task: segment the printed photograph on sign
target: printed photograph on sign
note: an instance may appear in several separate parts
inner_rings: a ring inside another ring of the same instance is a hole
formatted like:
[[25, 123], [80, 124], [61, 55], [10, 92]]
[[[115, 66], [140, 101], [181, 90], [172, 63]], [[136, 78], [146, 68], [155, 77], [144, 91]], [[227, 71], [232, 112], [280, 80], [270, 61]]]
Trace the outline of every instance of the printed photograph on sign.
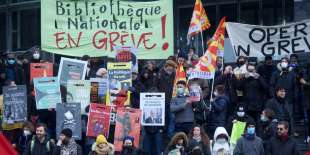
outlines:
[[109, 134], [110, 124], [110, 119], [111, 107], [103, 105], [104, 104], [97, 104], [93, 103], [91, 104], [90, 105], [89, 115], [88, 119], [86, 136], [95, 137], [101, 134], [105, 135], [107, 138]]
[[60, 84], [59, 83], [57, 77], [44, 77], [42, 78], [34, 78], [35, 97], [36, 103], [36, 108], [39, 109], [45, 109], [56, 108], [56, 104], [61, 102]]
[[24, 85], [19, 85], [15, 86], [4, 86], [3, 89], [3, 123], [9, 124], [13, 124], [17, 122], [22, 122], [27, 120], [27, 101], [26, 86]]
[[80, 103], [81, 108], [81, 112], [82, 114], [86, 114], [86, 108], [90, 103], [90, 88], [91, 90], [90, 81], [88, 80], [68, 80], [67, 85], [67, 102]]
[[141, 93], [140, 96], [140, 108], [142, 111], [142, 115], [141, 124], [144, 126], [164, 126], [165, 124], [165, 93]]

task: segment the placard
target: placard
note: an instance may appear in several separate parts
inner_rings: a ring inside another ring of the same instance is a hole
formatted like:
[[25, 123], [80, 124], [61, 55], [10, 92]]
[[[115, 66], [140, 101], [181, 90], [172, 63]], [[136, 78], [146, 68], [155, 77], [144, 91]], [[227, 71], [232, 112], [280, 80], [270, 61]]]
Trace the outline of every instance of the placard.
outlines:
[[111, 104], [111, 106], [115, 106], [120, 107], [131, 104], [130, 103], [130, 94], [128, 90], [128, 88], [132, 86], [132, 78], [131, 67], [131, 63], [125, 62], [120, 62], [116, 63], [108, 63], [108, 73], [109, 87], [109, 91], [107, 104]]
[[79, 103], [61, 103], [56, 105], [56, 129], [57, 137], [59, 137], [60, 133], [63, 129], [68, 128], [72, 130], [73, 134], [72, 138], [73, 137], [76, 140], [80, 140], [81, 138], [81, 108]]
[[90, 97], [91, 103], [102, 103], [102, 104], [106, 103], [106, 97], [108, 86], [108, 80], [103, 78], [92, 78], [90, 79], [91, 83], [91, 90]]
[[89, 105], [91, 106], [90, 107], [88, 120], [86, 136], [92, 137], [96, 137], [100, 134], [104, 134], [107, 138], [109, 134], [110, 124], [110, 118], [111, 108], [102, 104], [97, 104], [93, 103]]
[[132, 71], [138, 72], [138, 65], [137, 52], [137, 48], [128, 46], [129, 47], [123, 46], [116, 46], [115, 49], [117, 51], [116, 56], [116, 61], [119, 62], [131, 62], [132, 66]]
[[141, 119], [140, 121], [141, 115], [141, 110], [139, 109], [132, 109], [122, 108], [118, 108], [117, 110], [116, 123], [115, 130], [114, 141], [115, 151], [121, 151], [124, 138], [124, 137], [129, 136], [135, 137], [133, 138], [135, 139], [134, 144], [135, 146], [139, 146], [140, 137], [141, 123]]
[[67, 102], [80, 103], [81, 108], [81, 112], [82, 114], [86, 114], [85, 108], [90, 104], [90, 81], [88, 80], [68, 80], [67, 83]]
[[47, 77], [52, 77], [53, 75], [53, 64], [51, 63], [30, 63], [30, 82], [34, 79], [32, 78]]
[[202, 91], [200, 86], [196, 84], [192, 84], [189, 89], [190, 96], [190, 100], [194, 102], [197, 102], [201, 100], [201, 91]]
[[19, 85], [15, 86], [4, 86], [3, 89], [3, 101], [4, 105], [3, 110], [3, 123], [8, 124], [14, 124], [15, 122], [19, 122], [26, 121], [27, 119], [27, 96], [26, 91], [27, 93], [26, 86], [24, 85]]
[[79, 60], [66, 58], [62, 57], [60, 63], [58, 74], [58, 79], [60, 83], [61, 86], [67, 87], [67, 81], [70, 80], [84, 80], [85, 78], [87, 66], [87, 61], [83, 61]]
[[41, 78], [34, 78], [34, 82], [36, 106], [37, 109], [45, 109], [56, 108], [56, 104], [61, 102], [60, 84], [59, 83], [57, 77], [45, 77]]
[[142, 117], [141, 121], [143, 126], [164, 126], [165, 124], [165, 93], [141, 93], [140, 96], [140, 108], [142, 111]]

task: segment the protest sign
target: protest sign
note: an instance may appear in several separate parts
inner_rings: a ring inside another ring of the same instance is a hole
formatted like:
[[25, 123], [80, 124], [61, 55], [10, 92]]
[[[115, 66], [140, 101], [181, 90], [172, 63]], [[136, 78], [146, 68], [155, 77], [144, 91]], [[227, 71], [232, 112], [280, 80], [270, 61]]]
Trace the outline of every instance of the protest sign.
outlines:
[[238, 121], [237, 122], [233, 124], [233, 126], [231, 136], [230, 142], [233, 144], [236, 144], [238, 139], [241, 137], [244, 132], [244, 130], [246, 126], [246, 122], [242, 122]]
[[89, 105], [90, 101], [90, 81], [88, 80], [68, 80], [67, 83], [67, 102], [69, 102], [80, 103], [81, 109], [81, 113], [84, 114], [86, 113], [85, 108]]
[[109, 92], [108, 95], [107, 100], [108, 98], [107, 104], [111, 104], [111, 106], [120, 106], [129, 105], [130, 103], [130, 94], [128, 90], [129, 86], [130, 88], [132, 84], [132, 79], [131, 67], [131, 63], [125, 62], [119, 62], [117, 63], [108, 63], [107, 67], [108, 69]]
[[114, 141], [115, 151], [121, 151], [124, 137], [129, 136], [130, 136], [134, 137], [135, 141], [134, 142], [134, 146], [139, 146], [140, 133], [141, 127], [140, 120], [141, 114], [141, 110], [139, 109], [134, 109], [118, 108], [117, 110], [116, 123], [115, 130]]
[[262, 58], [266, 56], [273, 56], [276, 58], [281, 58], [281, 57], [295, 53], [302, 53], [310, 51], [310, 20], [306, 20], [300, 22], [277, 26], [267, 26], [251, 25], [236, 23], [227, 22], [227, 31], [232, 44], [235, 51], [236, 56], [245, 56]]
[[3, 89], [3, 123], [9, 124], [13, 124], [16, 122], [26, 121], [27, 119], [27, 93], [26, 86], [24, 85], [19, 85], [15, 86], [4, 86]]
[[32, 78], [45, 77], [52, 77], [53, 75], [53, 64], [51, 63], [31, 63], [30, 66], [30, 82], [34, 79]]
[[68, 85], [66, 84], [68, 80], [84, 80], [85, 78], [87, 66], [87, 63], [88, 62], [79, 60], [66, 58], [62, 57], [60, 63], [58, 74], [58, 79], [60, 83], [61, 86], [65, 87]]
[[201, 87], [197, 84], [192, 84], [189, 89], [190, 99], [192, 101], [196, 102], [200, 101], [201, 97]]
[[132, 66], [132, 71], [138, 72], [138, 61], [136, 53], [137, 53], [137, 49], [134, 47], [126, 47], [122, 46], [124, 47], [115, 47], [115, 49], [117, 52], [116, 57], [116, 61], [119, 62], [131, 62]]
[[45, 0], [41, 2], [41, 46], [43, 50], [50, 52], [64, 55], [77, 56], [81, 57], [86, 54], [92, 57], [105, 56], [114, 57], [113, 47], [116, 45], [128, 46], [132, 45], [140, 50], [137, 54], [139, 59], [164, 59], [173, 54], [174, 43], [173, 18], [173, 1], [169, 0], [143, 1], [111, 0], [89, 0], [85, 1], [75, 0]]
[[141, 121], [143, 126], [164, 126], [165, 122], [165, 93], [141, 93], [140, 96], [140, 108], [142, 111], [142, 117]]
[[108, 80], [103, 78], [92, 78], [90, 79], [91, 83], [91, 88], [90, 99], [92, 103], [103, 103], [101, 104], [105, 103], [106, 99], [106, 95], [108, 87]]
[[79, 140], [81, 139], [81, 108], [79, 103], [61, 103], [56, 105], [56, 129], [57, 137], [59, 137], [60, 133], [62, 130], [63, 129], [68, 128], [72, 130], [74, 139]]
[[88, 121], [87, 128], [86, 136], [95, 137], [96, 137], [100, 134], [102, 134], [108, 137], [110, 126], [110, 118], [111, 108], [102, 104], [97, 104], [92, 103], [90, 106]]
[[34, 78], [34, 82], [36, 106], [37, 109], [43, 109], [56, 108], [56, 104], [61, 102], [60, 84], [59, 83], [57, 77], [45, 77], [41, 78]]

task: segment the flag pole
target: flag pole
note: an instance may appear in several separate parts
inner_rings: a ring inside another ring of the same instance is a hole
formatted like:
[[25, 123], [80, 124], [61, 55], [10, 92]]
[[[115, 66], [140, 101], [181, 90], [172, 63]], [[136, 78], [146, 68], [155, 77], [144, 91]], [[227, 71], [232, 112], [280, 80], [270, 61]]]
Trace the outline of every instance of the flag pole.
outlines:
[[204, 42], [202, 30], [200, 29], [201, 40], [202, 44], [203, 56], [205, 53]]

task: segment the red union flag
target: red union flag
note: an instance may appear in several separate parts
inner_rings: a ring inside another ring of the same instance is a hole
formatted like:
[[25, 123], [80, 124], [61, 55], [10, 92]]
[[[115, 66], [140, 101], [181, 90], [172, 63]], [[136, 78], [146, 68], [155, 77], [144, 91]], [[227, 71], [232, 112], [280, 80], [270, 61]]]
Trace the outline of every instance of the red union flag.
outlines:
[[[215, 33], [212, 38], [208, 43], [208, 48], [204, 55], [202, 57], [201, 56], [199, 61], [195, 67], [195, 70], [191, 72], [200, 72], [209, 73], [207, 74], [201, 74], [204, 75], [209, 75], [207, 76], [199, 77], [201, 78], [208, 79], [212, 79], [214, 76], [215, 71], [216, 67], [216, 61], [218, 53], [218, 51], [223, 51], [224, 49], [224, 41], [225, 31], [226, 21], [225, 23], [226, 17], [223, 17], [220, 22], [218, 27]], [[192, 78], [198, 78], [196, 77], [189, 77]]]
[[184, 69], [183, 65], [178, 65], [177, 70], [176, 68], [176, 73], [174, 83], [173, 92], [172, 97], [175, 97], [177, 94], [176, 89], [177, 91], [177, 82], [180, 81], [186, 81], [186, 73]]
[[196, 34], [205, 30], [209, 28], [210, 27], [210, 23], [205, 10], [201, 1], [202, 0], [196, 0], [193, 13], [188, 32], [187, 38], [189, 44], [189, 41], [190, 37], [196, 35]]

